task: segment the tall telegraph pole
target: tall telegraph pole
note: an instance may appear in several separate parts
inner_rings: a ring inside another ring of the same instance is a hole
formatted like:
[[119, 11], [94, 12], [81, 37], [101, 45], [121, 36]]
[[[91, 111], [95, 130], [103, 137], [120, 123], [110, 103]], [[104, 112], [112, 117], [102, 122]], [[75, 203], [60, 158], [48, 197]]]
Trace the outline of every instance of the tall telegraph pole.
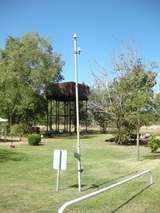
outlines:
[[81, 190], [81, 163], [80, 148], [80, 144], [79, 127], [79, 104], [78, 87], [78, 79], [77, 62], [77, 55], [81, 54], [80, 53], [80, 48], [77, 48], [77, 35], [75, 34], [73, 35], [74, 43], [74, 51], [75, 67], [75, 84], [76, 100], [76, 123], [77, 129], [76, 127], [77, 135], [77, 154], [78, 170], [78, 189], [80, 193]]

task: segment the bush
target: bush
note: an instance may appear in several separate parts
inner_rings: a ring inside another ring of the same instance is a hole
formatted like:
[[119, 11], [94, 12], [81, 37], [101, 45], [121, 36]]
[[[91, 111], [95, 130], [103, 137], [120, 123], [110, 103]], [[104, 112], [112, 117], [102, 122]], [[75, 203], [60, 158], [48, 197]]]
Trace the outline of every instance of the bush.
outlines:
[[159, 138], [158, 140], [155, 136], [151, 136], [149, 139], [148, 144], [151, 149], [151, 152], [156, 152], [160, 146], [160, 143]]
[[34, 145], [39, 145], [39, 144], [41, 141], [41, 135], [39, 134], [32, 134], [28, 136], [28, 143], [31, 145], [36, 146]]
[[26, 126], [23, 124], [14, 124], [16, 125], [12, 125], [10, 129], [10, 134], [13, 136], [22, 136], [24, 133], [26, 129]]

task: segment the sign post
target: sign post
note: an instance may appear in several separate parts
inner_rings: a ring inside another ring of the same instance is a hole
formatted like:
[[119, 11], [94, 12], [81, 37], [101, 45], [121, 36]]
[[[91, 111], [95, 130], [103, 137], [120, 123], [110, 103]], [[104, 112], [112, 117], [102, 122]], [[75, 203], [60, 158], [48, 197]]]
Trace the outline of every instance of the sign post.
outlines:
[[57, 178], [56, 189], [57, 193], [59, 191], [60, 181], [60, 171], [62, 170], [66, 170], [67, 166], [67, 151], [65, 150], [54, 150], [53, 164], [53, 168], [57, 170]]

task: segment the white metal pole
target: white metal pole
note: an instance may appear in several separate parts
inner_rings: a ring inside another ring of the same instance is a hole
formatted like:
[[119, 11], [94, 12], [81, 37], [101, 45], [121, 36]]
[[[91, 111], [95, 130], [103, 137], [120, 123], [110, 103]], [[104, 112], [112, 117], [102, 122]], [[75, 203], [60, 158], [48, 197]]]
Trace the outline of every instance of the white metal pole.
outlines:
[[73, 35], [74, 43], [74, 51], [75, 67], [75, 84], [76, 100], [76, 124], [77, 128], [76, 126], [77, 136], [77, 150], [78, 156], [77, 160], [78, 164], [78, 190], [81, 191], [81, 163], [80, 148], [80, 144], [79, 127], [79, 106], [78, 89], [78, 79], [77, 62], [77, 55], [81, 53], [80, 52], [77, 48], [77, 35], [75, 34]]
[[57, 181], [56, 190], [58, 193], [59, 189], [60, 181], [60, 177], [61, 163], [62, 156], [62, 152], [60, 149], [59, 162], [59, 166], [57, 172]]
[[153, 182], [153, 176], [151, 172], [150, 173], [150, 183], [152, 186]]
[[137, 131], [137, 140], [136, 138], [137, 142], [136, 146], [137, 144], [137, 161], [141, 160], [140, 159], [140, 152], [139, 139], [139, 118], [138, 118]]

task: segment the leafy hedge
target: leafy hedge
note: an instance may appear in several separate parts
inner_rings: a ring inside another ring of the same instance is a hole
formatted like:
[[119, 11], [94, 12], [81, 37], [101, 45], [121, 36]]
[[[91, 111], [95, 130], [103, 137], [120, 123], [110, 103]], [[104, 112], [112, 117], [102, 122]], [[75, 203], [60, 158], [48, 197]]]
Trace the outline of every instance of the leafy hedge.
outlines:
[[160, 140], [155, 137], [156, 136], [151, 136], [149, 139], [148, 144], [151, 149], [151, 152], [155, 152], [159, 149], [157, 148], [160, 148]]
[[29, 144], [34, 146], [39, 145], [39, 144], [41, 141], [41, 135], [39, 134], [32, 134], [28, 136], [28, 142]]
[[16, 124], [11, 126], [10, 131], [10, 135], [15, 136], [21, 136], [25, 133], [27, 128], [26, 125], [21, 123], [22, 124]]

